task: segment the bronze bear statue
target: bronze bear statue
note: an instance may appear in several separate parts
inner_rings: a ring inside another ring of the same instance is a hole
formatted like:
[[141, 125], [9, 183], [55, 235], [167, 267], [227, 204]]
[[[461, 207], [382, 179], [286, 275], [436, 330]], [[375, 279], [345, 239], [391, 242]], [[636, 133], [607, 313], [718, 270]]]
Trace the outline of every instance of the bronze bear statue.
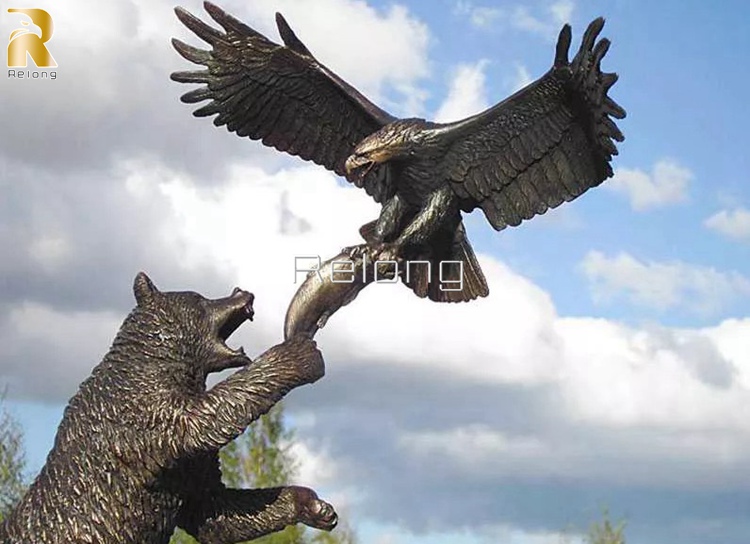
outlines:
[[[275, 346], [251, 362], [242, 349], [230, 349], [224, 341], [245, 321], [253, 318], [253, 294], [236, 288], [230, 296], [211, 300], [193, 292], [160, 292], [146, 275], [140, 272], [133, 283], [137, 306], [125, 320], [106, 356], [83, 383], [67, 407], [45, 466], [0, 529], [0, 542], [16, 544], [75, 544], [79, 543], [166, 544], [177, 526], [183, 529], [204, 544], [239, 542], [254, 539], [299, 522], [328, 531], [335, 526], [338, 518], [332, 506], [318, 498], [313, 490], [296, 486], [260, 489], [228, 489], [221, 481], [218, 451], [295, 387], [315, 382], [324, 375], [324, 360], [312, 340], [297, 337]], [[229, 368], [240, 369], [208, 390], [206, 384], [207, 374]]]

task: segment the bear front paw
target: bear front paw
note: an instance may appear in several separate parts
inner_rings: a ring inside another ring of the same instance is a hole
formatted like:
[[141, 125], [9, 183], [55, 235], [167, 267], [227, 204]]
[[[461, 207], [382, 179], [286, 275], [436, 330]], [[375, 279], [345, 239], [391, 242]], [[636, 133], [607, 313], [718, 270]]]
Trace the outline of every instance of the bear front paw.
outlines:
[[325, 366], [322, 354], [313, 340], [298, 336], [284, 342], [281, 346], [286, 350], [285, 356], [289, 365], [295, 369], [301, 379], [305, 383], [313, 383], [323, 377], [325, 373]]
[[338, 520], [337, 513], [332, 505], [318, 498], [317, 494], [313, 490], [303, 487], [292, 486], [290, 489], [294, 491], [294, 500], [298, 521], [310, 527], [322, 530], [329, 531], [336, 527]]

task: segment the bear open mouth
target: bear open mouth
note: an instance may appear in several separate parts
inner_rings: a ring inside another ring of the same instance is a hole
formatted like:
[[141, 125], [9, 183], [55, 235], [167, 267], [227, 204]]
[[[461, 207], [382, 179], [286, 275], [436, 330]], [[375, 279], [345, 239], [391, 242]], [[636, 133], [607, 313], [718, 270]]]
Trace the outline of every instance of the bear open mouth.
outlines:
[[233, 349], [228, 347], [225, 343], [228, 338], [246, 321], [252, 321], [254, 316], [254, 311], [253, 307], [254, 295], [249, 292], [236, 288], [229, 297], [223, 300], [222, 308], [219, 309], [219, 314], [217, 336], [222, 348], [226, 355], [231, 356], [244, 355], [243, 348]]

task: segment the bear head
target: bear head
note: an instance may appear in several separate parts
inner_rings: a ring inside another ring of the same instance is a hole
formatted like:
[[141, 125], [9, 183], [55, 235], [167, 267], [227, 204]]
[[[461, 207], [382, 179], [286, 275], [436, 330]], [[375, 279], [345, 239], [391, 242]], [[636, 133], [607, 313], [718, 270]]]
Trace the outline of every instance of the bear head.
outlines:
[[141, 335], [147, 335], [142, 340], [156, 358], [162, 361], [187, 364], [204, 375], [249, 364], [250, 360], [245, 354], [243, 348], [233, 349], [226, 344], [226, 340], [244, 321], [253, 319], [254, 311], [253, 307], [254, 295], [237, 287], [227, 298], [209, 299], [191, 291], [173, 292], [161, 292], [144, 272], [140, 272], [135, 279], [133, 288], [137, 306], [129, 318]]

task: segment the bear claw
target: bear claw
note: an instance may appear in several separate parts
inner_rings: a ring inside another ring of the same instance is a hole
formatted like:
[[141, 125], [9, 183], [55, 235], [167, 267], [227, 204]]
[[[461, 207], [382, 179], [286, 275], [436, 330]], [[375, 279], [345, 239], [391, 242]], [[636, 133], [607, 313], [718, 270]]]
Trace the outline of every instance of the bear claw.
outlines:
[[314, 500], [312, 505], [310, 505], [308, 518], [304, 523], [307, 525], [318, 529], [330, 531], [337, 525], [338, 517], [332, 505], [320, 499]]
[[304, 524], [311, 527], [322, 530], [329, 531], [336, 527], [338, 520], [337, 513], [332, 505], [318, 498], [316, 493], [312, 489], [301, 487], [294, 487], [296, 503], [299, 521]]

